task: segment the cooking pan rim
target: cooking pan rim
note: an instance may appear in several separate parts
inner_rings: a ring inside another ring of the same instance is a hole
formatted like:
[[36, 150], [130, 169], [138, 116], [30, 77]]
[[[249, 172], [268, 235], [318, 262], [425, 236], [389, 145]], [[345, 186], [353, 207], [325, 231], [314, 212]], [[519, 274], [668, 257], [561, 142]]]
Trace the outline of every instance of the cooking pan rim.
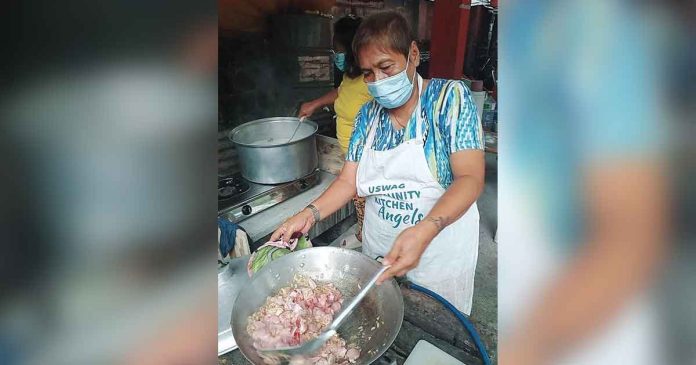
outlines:
[[313, 127], [313, 132], [305, 137], [288, 142], [271, 145], [259, 145], [243, 143], [233, 140], [236, 134], [243, 129], [258, 124], [269, 122], [271, 123], [276, 122], [296, 122], [300, 119], [296, 117], [270, 117], [268, 118], [256, 119], [238, 126], [231, 130], [228, 134], [228, 139], [236, 145], [251, 148], [274, 148], [286, 146], [299, 143], [315, 136], [318, 130], [318, 124], [312, 120], [306, 118], [300, 123], [306, 123]]

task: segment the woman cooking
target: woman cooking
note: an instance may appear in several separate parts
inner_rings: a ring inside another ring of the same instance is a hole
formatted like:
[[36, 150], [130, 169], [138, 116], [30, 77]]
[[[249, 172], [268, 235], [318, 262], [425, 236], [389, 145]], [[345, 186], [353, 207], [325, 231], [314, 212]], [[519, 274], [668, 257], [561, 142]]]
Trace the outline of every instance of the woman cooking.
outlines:
[[425, 80], [415, 71], [420, 62], [420, 54], [405, 18], [396, 11], [373, 14], [361, 24], [356, 33], [352, 47], [373, 100], [362, 107], [357, 115], [344, 166], [338, 177], [322, 195], [305, 209], [289, 219], [273, 233], [272, 240], [288, 240], [294, 232], [308, 232], [314, 223], [331, 214], [349, 202], [355, 194], [366, 197], [365, 218], [363, 230], [363, 252], [371, 257], [384, 256], [383, 264], [392, 266], [380, 277], [380, 282], [395, 276], [403, 276], [442, 295], [464, 313], [470, 314], [473, 293], [475, 268], [478, 254], [479, 216], [476, 201], [484, 185], [484, 157], [481, 125], [469, 90], [461, 81], [438, 79]]

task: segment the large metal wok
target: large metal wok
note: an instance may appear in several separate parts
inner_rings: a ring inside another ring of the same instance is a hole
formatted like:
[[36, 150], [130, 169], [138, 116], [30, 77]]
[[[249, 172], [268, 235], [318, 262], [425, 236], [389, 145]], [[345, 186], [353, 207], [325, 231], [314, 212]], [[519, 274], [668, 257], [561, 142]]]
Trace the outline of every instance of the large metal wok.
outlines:
[[[243, 355], [254, 364], [264, 364], [255, 349], [246, 329], [249, 317], [265, 302], [266, 298], [292, 283], [294, 275], [298, 273], [310, 277], [318, 282], [332, 282], [347, 299], [353, 296], [359, 291], [358, 284], [367, 282], [370, 278], [381, 266], [378, 262], [357, 251], [333, 247], [317, 247], [291, 253], [272, 262], [255, 274], [253, 279], [240, 292], [234, 303], [231, 319], [232, 333]], [[400, 329], [404, 313], [403, 299], [396, 281], [392, 279], [372, 289], [354, 312], [341, 327], [339, 334], [349, 343], [356, 343], [362, 352], [356, 364], [370, 364], [382, 355], [394, 341]], [[381, 324], [377, 326], [376, 321], [379, 316]], [[362, 332], [358, 329], [362, 326]]]

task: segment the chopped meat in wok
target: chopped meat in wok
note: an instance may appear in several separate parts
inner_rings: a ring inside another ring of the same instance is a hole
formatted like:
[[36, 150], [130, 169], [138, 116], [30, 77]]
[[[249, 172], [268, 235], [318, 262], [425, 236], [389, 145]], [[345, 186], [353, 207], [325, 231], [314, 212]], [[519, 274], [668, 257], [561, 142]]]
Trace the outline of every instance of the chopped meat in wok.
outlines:
[[[340, 309], [343, 299], [339, 290], [332, 284], [318, 284], [308, 277], [297, 276], [293, 284], [280, 290], [278, 294], [268, 298], [263, 306], [250, 317], [247, 330], [254, 342], [254, 347], [265, 349], [299, 345], [303, 342], [317, 337], [325, 327], [329, 325]], [[316, 353], [308, 359], [293, 359], [291, 364], [295, 365], [304, 364], [346, 365], [355, 363], [360, 353], [355, 345], [346, 345], [346, 341], [336, 334]], [[266, 363], [271, 364], [276, 362], [272, 359], [266, 359]]]

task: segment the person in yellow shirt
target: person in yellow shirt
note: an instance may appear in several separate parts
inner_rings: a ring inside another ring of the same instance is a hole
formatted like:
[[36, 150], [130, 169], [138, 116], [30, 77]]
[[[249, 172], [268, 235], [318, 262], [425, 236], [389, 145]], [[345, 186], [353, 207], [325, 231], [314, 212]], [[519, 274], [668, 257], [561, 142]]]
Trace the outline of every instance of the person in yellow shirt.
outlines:
[[[362, 105], [371, 100], [372, 96], [369, 93], [361, 71], [352, 50], [352, 42], [356, 31], [362, 20], [352, 15], [348, 15], [338, 20], [334, 25], [334, 34], [333, 41], [335, 53], [334, 61], [337, 68], [344, 73], [339, 87], [316, 99], [303, 103], [300, 108], [298, 117], [309, 117], [317, 109], [333, 103], [336, 116], [336, 123], [337, 138], [344, 156], [347, 152], [349, 142], [354, 128], [355, 118]], [[361, 241], [364, 206], [364, 198], [355, 197], [354, 202], [358, 218], [358, 229], [357, 238]]]

